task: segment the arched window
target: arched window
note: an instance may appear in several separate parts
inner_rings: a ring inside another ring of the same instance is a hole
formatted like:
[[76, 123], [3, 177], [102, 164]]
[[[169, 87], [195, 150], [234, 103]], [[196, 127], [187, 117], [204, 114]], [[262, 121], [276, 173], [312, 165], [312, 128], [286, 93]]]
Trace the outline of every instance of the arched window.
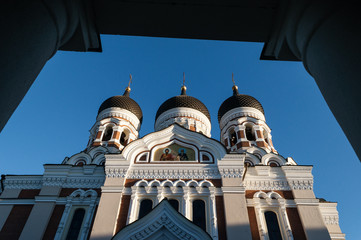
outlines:
[[127, 145], [129, 137], [129, 131], [127, 129], [123, 129], [125, 130], [122, 132], [119, 142], [120, 140], [120, 144], [124, 146]]
[[206, 217], [205, 206], [205, 202], [202, 200], [194, 200], [192, 206], [193, 204], [193, 221], [194, 223], [205, 231], [206, 231]]
[[228, 135], [229, 137], [231, 147], [232, 146], [236, 145], [237, 143], [237, 137], [236, 133], [233, 128], [231, 129], [230, 130]]
[[66, 239], [67, 240], [77, 239], [80, 232], [85, 213], [85, 211], [83, 208], [79, 208], [75, 210], [70, 226], [67, 234]]
[[252, 129], [252, 126], [248, 125], [246, 127], [246, 136], [247, 140], [251, 141], [255, 141], [256, 139], [254, 133]]
[[108, 126], [105, 131], [103, 136], [102, 141], [109, 141], [111, 139], [113, 131], [112, 126]]
[[269, 239], [272, 240], [277, 240], [282, 239], [282, 237], [278, 221], [276, 213], [275, 213], [271, 211], [268, 211], [264, 213], [268, 231]]
[[77, 161], [75, 165], [78, 166], [82, 166], [86, 164], [87, 163], [83, 160], [78, 160], [80, 161]]
[[153, 202], [151, 202], [153, 201], [149, 199], [145, 199], [141, 201], [139, 210], [138, 219], [142, 218], [143, 217], [149, 213], [152, 209]]
[[173, 208], [177, 211], [179, 211], [179, 204], [178, 200], [174, 199], [172, 199], [168, 200], [168, 201]]

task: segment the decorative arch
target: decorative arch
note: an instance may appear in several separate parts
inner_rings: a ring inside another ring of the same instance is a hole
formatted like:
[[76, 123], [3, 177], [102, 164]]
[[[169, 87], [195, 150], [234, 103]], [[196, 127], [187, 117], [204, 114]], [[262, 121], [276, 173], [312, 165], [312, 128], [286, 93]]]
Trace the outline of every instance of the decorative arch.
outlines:
[[207, 233], [179, 213], [169, 204], [168, 200], [165, 199], [157, 205], [153, 210], [142, 218], [130, 224], [124, 228], [113, 237], [113, 240], [147, 239], [159, 239], [159, 236], [167, 236], [171, 239], [175, 239], [183, 240], [181, 239], [197, 240], [201, 239], [208, 240], [212, 239]]
[[[198, 162], [200, 158], [199, 153], [205, 152], [209, 152], [213, 158], [213, 162], [209, 163], [215, 163], [226, 155], [227, 151], [224, 145], [218, 141], [196, 132], [188, 130], [182, 127], [177, 124], [173, 124], [166, 128], [156, 132], [151, 133], [147, 135], [140, 139], [131, 142], [122, 150], [122, 154], [125, 159], [129, 159], [131, 162], [131, 164], [136, 163], [136, 157], [143, 152], [150, 152], [148, 159], [152, 158], [153, 153], [157, 148], [164, 147], [173, 143], [176, 143], [182, 146], [190, 147], [196, 152], [197, 160]], [[168, 142], [164, 142], [164, 139], [168, 139]]]
[[86, 165], [87, 164], [91, 164], [92, 159], [90, 155], [84, 152], [82, 152], [74, 155], [65, 162], [65, 164], [73, 165], [77, 165], [75, 164], [80, 161], [84, 161]]
[[288, 161], [281, 156], [273, 153], [269, 153], [265, 155], [264, 155], [261, 160], [262, 164], [267, 165], [271, 165], [269, 164], [274, 163], [278, 164], [278, 166], [281, 166], [286, 165], [287, 162]]

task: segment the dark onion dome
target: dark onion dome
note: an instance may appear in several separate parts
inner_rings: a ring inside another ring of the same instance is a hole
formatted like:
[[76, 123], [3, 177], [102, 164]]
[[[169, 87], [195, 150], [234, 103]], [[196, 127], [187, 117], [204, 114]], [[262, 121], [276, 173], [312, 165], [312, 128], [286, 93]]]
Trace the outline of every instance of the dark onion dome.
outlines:
[[119, 108], [127, 110], [133, 113], [140, 121], [140, 123], [142, 123], [143, 115], [142, 116], [142, 111], [140, 107], [134, 100], [129, 97], [130, 89], [131, 88], [127, 87], [122, 97], [121, 95], [111, 97], [104, 101], [101, 105], [98, 111], [98, 115], [100, 114], [99, 113], [108, 108], [116, 107]]
[[237, 86], [233, 86], [233, 96], [230, 97], [223, 102], [220, 107], [218, 113], [218, 121], [220, 122], [221, 118], [229, 111], [235, 108], [240, 107], [251, 107], [256, 109], [260, 111], [264, 116], [264, 110], [260, 102], [253, 97], [248, 95], [240, 94], [239, 94]]
[[175, 96], [165, 101], [159, 108], [156, 114], [156, 120], [160, 115], [168, 110], [175, 108], [182, 107], [191, 108], [199, 111], [205, 115], [209, 120], [211, 120], [209, 112], [206, 106], [199, 100], [193, 97], [186, 95], [186, 88], [184, 85], [182, 88], [181, 95]]

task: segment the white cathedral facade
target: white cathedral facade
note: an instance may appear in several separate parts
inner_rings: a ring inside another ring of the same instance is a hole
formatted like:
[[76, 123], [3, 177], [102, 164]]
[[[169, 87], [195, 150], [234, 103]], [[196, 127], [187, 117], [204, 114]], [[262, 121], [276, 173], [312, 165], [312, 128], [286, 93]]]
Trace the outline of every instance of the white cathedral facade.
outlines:
[[231, 240], [242, 239], [279, 240], [328, 239], [337, 240], [346, 239], [338, 224], [337, 204], [316, 198], [313, 189], [312, 166], [300, 166], [291, 158], [285, 158], [278, 154], [272, 142], [271, 130], [266, 121], [263, 107], [255, 98], [238, 93], [238, 87], [233, 85], [233, 95], [225, 100], [218, 110], [218, 120], [221, 131], [221, 141], [211, 138], [211, 128], [210, 115], [205, 105], [197, 99], [186, 94], [186, 87], [182, 86], [181, 94], [165, 101], [158, 109], [155, 121], [155, 131], [142, 137], [138, 135], [143, 119], [141, 107], [130, 97], [130, 87], [126, 89], [124, 95], [111, 97], [101, 104], [95, 123], [91, 129], [89, 142], [85, 151], [78, 153], [58, 164], [44, 164], [44, 175], [3, 175], [1, 181], [0, 210], [0, 239], [84, 239], [107, 240], [144, 239]]

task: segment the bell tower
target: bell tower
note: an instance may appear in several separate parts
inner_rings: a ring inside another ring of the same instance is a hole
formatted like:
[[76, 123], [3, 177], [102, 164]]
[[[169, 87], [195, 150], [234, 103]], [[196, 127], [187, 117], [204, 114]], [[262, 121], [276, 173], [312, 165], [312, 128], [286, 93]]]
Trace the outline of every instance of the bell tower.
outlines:
[[253, 146], [259, 147], [269, 152], [277, 153], [273, 145], [272, 140], [271, 130], [266, 123], [263, 107], [258, 100], [251, 96], [238, 93], [238, 87], [235, 83], [232, 75], [233, 85], [232, 89], [233, 91], [233, 95], [224, 101], [220, 107], [218, 113], [218, 119], [221, 131], [221, 141], [230, 152], [242, 152]]
[[130, 81], [123, 95], [115, 96], [109, 98], [102, 103], [98, 111], [96, 122], [90, 131], [90, 138], [87, 149], [98, 146], [103, 146], [108, 148], [112, 152], [121, 150], [129, 143], [138, 138], [139, 132], [143, 117], [141, 108], [130, 96], [130, 83], [132, 79], [130, 74]]

